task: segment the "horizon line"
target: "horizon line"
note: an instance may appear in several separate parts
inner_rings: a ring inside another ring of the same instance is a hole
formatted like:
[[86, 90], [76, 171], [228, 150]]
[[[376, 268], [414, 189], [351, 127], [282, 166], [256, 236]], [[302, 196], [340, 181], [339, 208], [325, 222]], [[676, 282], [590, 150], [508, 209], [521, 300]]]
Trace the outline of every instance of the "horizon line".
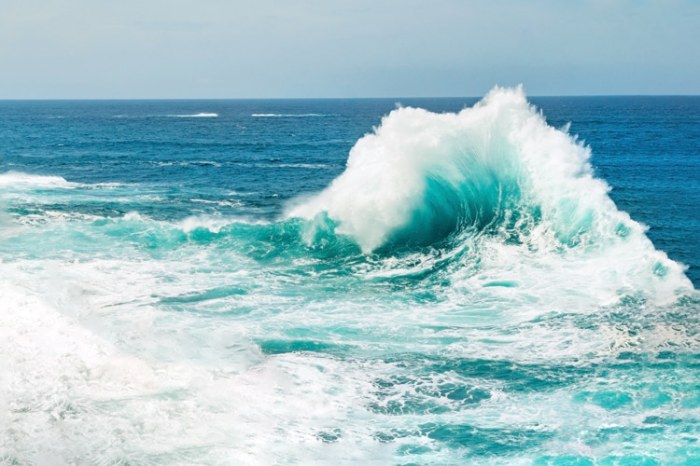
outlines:
[[[479, 96], [392, 96], [358, 97], [118, 97], [114, 98], [104, 97], [96, 97], [74, 98], [69, 97], [51, 98], [0, 98], [0, 102], [25, 101], [208, 101], [234, 101], [267, 100], [378, 100], [401, 99], [481, 99], [486, 94]], [[526, 94], [526, 98], [585, 98], [608, 97], [700, 97], [700, 94], [590, 94], [530, 95]]]

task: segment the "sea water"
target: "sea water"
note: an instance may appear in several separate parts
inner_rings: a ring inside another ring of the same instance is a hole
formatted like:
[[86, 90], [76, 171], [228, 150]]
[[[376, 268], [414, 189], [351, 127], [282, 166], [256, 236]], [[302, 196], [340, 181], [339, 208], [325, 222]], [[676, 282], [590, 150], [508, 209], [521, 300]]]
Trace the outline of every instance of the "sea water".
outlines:
[[13, 465], [270, 464], [394, 464], [679, 465], [700, 463], [700, 299], [695, 288], [700, 281], [700, 97], [526, 98], [521, 89], [496, 89], [482, 99], [154, 101], [0, 101], [0, 462]]

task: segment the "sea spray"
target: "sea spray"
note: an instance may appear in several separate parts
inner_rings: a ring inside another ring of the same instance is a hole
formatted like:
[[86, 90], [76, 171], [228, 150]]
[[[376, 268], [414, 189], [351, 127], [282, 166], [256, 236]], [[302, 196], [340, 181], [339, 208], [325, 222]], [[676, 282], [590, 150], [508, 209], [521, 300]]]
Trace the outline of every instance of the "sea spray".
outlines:
[[[331, 228], [336, 234], [350, 237], [366, 252], [389, 253], [419, 247], [457, 248], [465, 241], [477, 240], [473, 245], [484, 253], [469, 256], [467, 260], [482, 262], [478, 272], [488, 274], [509, 273], [508, 280], [525, 281], [547, 260], [550, 267], [571, 270], [573, 282], [582, 289], [596, 283], [601, 274], [606, 276], [600, 294], [606, 297], [624, 287], [627, 292], [648, 291], [650, 297], [664, 301], [672, 299], [676, 291], [692, 288], [681, 267], [655, 248], [644, 234], [644, 227], [618, 209], [608, 195], [609, 185], [596, 177], [589, 162], [591, 150], [565, 131], [548, 125], [543, 114], [528, 102], [520, 86], [514, 89], [494, 88], [482, 101], [457, 113], [435, 113], [417, 108], [398, 108], [382, 119], [381, 125], [357, 142], [350, 152], [346, 170], [318, 195], [294, 203], [286, 215], [290, 218], [299, 217], [309, 220], [305, 238], [315, 238], [314, 230]], [[521, 270], [522, 277], [513, 276], [513, 259], [534, 265], [532, 271]], [[495, 263], [485, 253], [500, 248], [509, 252], [502, 254], [503, 263]]]

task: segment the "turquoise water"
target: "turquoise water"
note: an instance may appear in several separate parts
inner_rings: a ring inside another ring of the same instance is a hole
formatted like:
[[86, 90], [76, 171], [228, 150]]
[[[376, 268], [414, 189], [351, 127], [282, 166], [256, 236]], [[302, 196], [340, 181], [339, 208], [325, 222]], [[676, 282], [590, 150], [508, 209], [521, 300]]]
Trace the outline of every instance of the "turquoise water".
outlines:
[[7, 464], [442, 464], [626, 465], [695, 464], [700, 461], [700, 299], [693, 285], [699, 281], [700, 99], [691, 97], [533, 98], [530, 104], [520, 90], [496, 89], [483, 99], [0, 102], [0, 430], [0, 458]]

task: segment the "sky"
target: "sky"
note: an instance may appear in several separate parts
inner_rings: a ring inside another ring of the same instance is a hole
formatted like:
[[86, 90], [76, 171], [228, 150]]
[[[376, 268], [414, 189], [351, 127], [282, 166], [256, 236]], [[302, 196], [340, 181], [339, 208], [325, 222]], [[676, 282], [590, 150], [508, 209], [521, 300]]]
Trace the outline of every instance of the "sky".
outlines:
[[0, 99], [181, 98], [260, 98], [481, 96], [492, 87], [522, 84], [529, 95], [700, 94], [700, 0], [210, 0], [0, 0]]

